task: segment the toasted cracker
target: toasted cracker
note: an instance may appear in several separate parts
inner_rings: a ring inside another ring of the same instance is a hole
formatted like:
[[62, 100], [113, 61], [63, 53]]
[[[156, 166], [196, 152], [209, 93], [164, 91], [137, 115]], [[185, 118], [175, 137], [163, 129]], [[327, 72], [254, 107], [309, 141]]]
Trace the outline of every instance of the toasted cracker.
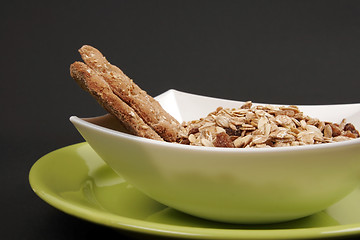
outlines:
[[113, 91], [108, 83], [104, 79], [104, 78], [95, 71], [85, 64], [81, 62], [74, 62], [70, 67], [70, 73], [72, 77], [82, 88], [88, 92], [110, 113], [120, 120], [123, 124], [132, 134], [143, 137], [163, 141], [163, 140], [152, 128], [148, 126], [138, 114], [129, 106], [120, 99]]
[[137, 85], [117, 67], [109, 63], [100, 51], [93, 47], [86, 45], [84, 45], [79, 51], [84, 62], [108, 83], [114, 93], [133, 109], [144, 121], [147, 124], [165, 140], [171, 142], [176, 142], [180, 128], [179, 122], [162, 108], [160, 104]]

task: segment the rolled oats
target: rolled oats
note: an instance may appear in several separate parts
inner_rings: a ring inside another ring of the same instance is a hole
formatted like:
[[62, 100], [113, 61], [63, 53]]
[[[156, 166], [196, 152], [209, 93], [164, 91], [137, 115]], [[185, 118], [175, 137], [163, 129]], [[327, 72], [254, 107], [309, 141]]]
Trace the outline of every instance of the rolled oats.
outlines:
[[182, 130], [179, 136], [181, 136], [180, 143], [199, 146], [216, 147], [225, 147], [246, 148], [253, 147], [257, 148], [270, 147], [297, 146], [312, 144], [317, 144], [343, 141], [360, 137], [359, 133], [351, 123], [347, 123], [344, 118], [339, 124], [324, 121], [304, 115], [297, 106], [292, 105], [288, 106], [258, 105], [254, 106], [250, 100], [238, 108], [231, 109], [219, 107], [213, 112], [198, 120], [189, 121], [182, 124]]

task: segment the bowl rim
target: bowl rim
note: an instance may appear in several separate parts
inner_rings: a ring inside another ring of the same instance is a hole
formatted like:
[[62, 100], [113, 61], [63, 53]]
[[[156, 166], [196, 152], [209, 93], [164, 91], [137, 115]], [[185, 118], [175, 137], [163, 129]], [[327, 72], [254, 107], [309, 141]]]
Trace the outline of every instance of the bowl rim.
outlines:
[[93, 117], [80, 118], [80, 117], [73, 115], [69, 119], [76, 127], [76, 124], [107, 134], [111, 135], [115, 137], [119, 137], [133, 142], [137, 142], [143, 144], [147, 144], [159, 147], [163, 147], [191, 151], [204, 151], [214, 153], [239, 153], [237, 154], [245, 153], [249, 154], [268, 153], [293, 152], [306, 151], [304, 150], [311, 151], [321, 150], [336, 149], [346, 147], [353, 147], [357, 144], [360, 148], [360, 138], [331, 143], [315, 144], [296, 146], [273, 147], [265, 148], [236, 148], [214, 147], [200, 146], [188, 145], [156, 140], [137, 136], [127, 133], [107, 128], [87, 121], [87, 119], [92, 119], [98, 117], [103, 117], [110, 114], [104, 114], [104, 115]]
[[[220, 98], [215, 96], [211, 96], [201, 95], [189, 92], [177, 90], [178, 89], [175, 89], [171, 88], [167, 90], [154, 97], [154, 99], [158, 100], [171, 94], [181, 94], [189, 96], [198, 97], [215, 100], [223, 100], [233, 102], [244, 103], [248, 101], [249, 100], [240, 100], [234, 99]], [[252, 102], [253, 104], [258, 105], [268, 105], [279, 106], [294, 105], [300, 107], [321, 107], [342, 106], [360, 106], [360, 102], [341, 103], [337, 103], [325, 104], [327, 103], [319, 104], [298, 104], [294, 103], [294, 104], [290, 103], [274, 102]]]

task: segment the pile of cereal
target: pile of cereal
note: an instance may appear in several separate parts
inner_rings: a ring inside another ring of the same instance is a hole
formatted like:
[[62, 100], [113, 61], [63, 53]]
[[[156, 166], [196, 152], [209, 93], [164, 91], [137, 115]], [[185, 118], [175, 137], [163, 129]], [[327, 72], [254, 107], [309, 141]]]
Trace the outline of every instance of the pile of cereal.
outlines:
[[339, 124], [324, 121], [304, 115], [297, 106], [279, 106], [268, 105], [264, 106], [260, 105], [254, 106], [250, 101], [243, 104], [240, 108], [234, 109], [227, 109], [220, 107], [206, 117], [201, 119], [182, 123], [183, 128], [180, 134], [181, 138], [180, 143], [199, 146], [218, 147], [233, 147], [237, 148], [294, 146], [335, 142], [358, 138], [360, 134], [351, 123], [346, 123], [345, 118]]

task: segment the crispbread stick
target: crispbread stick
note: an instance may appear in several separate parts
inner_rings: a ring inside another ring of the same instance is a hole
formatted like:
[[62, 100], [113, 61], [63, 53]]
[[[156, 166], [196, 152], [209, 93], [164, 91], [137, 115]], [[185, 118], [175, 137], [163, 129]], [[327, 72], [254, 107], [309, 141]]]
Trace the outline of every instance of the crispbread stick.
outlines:
[[70, 65], [70, 73], [72, 77], [83, 89], [87, 91], [109, 112], [119, 119], [129, 131], [135, 135], [147, 138], [164, 141], [151, 127], [149, 127], [143, 120], [134, 110], [121, 100], [118, 96], [114, 94], [109, 84], [105, 81], [103, 77], [98, 74], [93, 70], [85, 64], [81, 62], [76, 62]]
[[155, 99], [150, 96], [136, 84], [117, 67], [109, 63], [100, 51], [93, 47], [85, 45], [79, 49], [82, 58], [86, 64], [104, 78], [104, 80], [108, 83], [115, 94], [119, 97], [127, 104], [152, 128], [165, 140], [171, 142], [176, 142], [180, 128], [178, 121], [165, 111]]

